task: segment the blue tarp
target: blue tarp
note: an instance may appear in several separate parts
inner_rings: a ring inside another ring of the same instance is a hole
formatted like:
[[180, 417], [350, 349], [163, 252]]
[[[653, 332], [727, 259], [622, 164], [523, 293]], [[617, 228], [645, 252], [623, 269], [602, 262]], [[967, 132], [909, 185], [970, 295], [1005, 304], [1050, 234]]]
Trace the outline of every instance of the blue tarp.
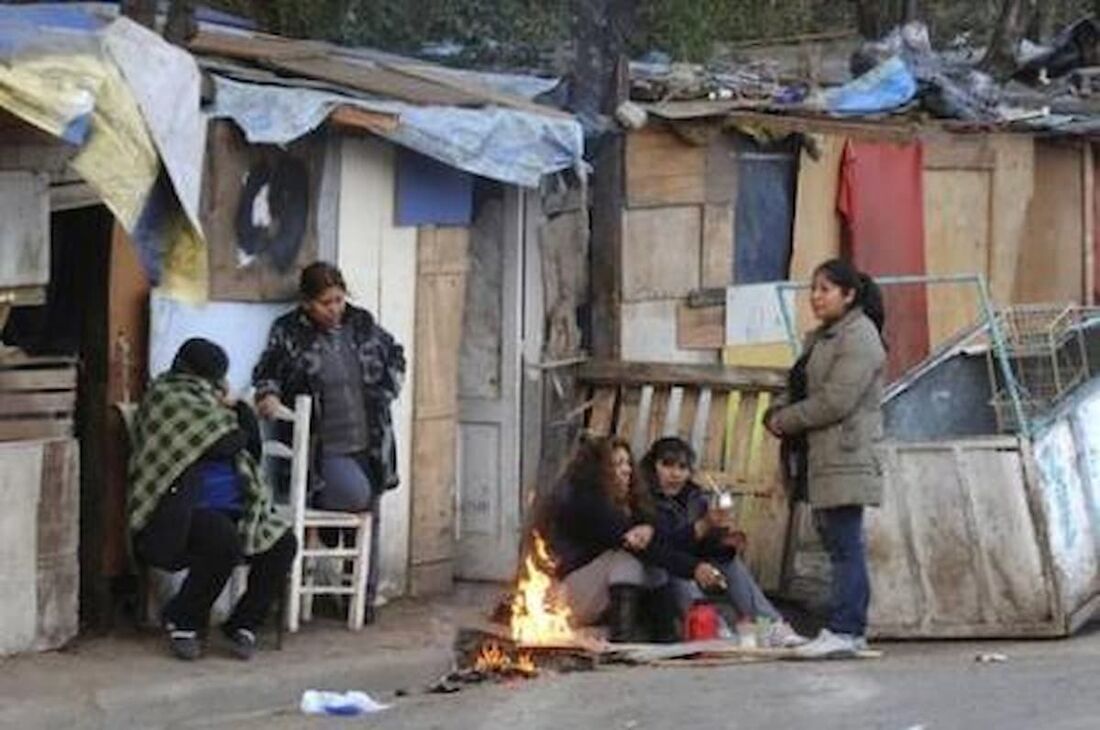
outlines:
[[320, 125], [335, 107], [345, 105], [397, 115], [400, 121], [395, 130], [379, 134], [391, 141], [461, 170], [502, 182], [527, 187], [536, 187], [543, 175], [578, 166], [583, 158], [583, 129], [575, 119], [495, 107], [473, 109], [437, 106], [422, 107], [386, 100], [367, 99], [307, 88], [241, 82], [216, 76], [215, 102], [209, 111], [211, 116], [231, 119], [239, 125], [250, 143], [286, 144], [307, 134]]
[[825, 92], [826, 108], [832, 113], [844, 115], [869, 114], [892, 111], [910, 102], [916, 95], [918, 88], [916, 79], [904, 61], [900, 57], [894, 56], [863, 75], [843, 86]]

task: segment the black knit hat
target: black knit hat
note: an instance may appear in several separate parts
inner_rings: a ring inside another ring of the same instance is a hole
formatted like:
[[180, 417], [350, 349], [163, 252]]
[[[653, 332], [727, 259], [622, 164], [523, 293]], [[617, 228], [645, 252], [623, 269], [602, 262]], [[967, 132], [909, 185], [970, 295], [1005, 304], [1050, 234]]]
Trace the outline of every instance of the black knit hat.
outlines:
[[192, 338], [184, 342], [175, 356], [171, 368], [173, 372], [191, 374], [216, 382], [222, 381], [228, 370], [228, 357], [225, 351], [218, 345], [212, 341], [201, 338]]

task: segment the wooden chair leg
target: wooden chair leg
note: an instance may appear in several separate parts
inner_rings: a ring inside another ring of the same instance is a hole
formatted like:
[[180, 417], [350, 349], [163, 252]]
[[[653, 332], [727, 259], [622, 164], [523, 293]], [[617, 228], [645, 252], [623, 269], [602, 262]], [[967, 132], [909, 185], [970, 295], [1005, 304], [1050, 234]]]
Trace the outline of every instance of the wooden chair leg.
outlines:
[[362, 520], [360, 527], [356, 532], [356, 545], [357, 553], [353, 574], [353, 582], [354, 592], [351, 597], [348, 621], [349, 629], [356, 631], [361, 630], [364, 624], [366, 605], [368, 600], [367, 589], [367, 583], [371, 550], [371, 522], [369, 518]]

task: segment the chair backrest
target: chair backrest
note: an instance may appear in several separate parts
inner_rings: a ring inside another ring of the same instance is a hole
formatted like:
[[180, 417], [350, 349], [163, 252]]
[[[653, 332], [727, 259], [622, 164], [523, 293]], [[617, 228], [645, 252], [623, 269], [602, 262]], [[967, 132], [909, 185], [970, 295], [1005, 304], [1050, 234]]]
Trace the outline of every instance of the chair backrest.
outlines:
[[637, 362], [593, 361], [580, 366], [577, 376], [586, 400], [586, 429], [592, 433], [606, 435], [615, 434], [629, 441], [636, 456], [640, 458], [651, 443], [662, 436], [678, 435], [690, 443], [698, 456], [697, 476], [703, 484], [740, 494], [771, 494], [776, 487], [779, 443], [762, 428], [762, 417], [773, 396], [785, 388], [785, 371], [771, 368], [755, 368], [714, 365], [681, 365]]
[[300, 527], [297, 523], [305, 517], [309, 464], [309, 451], [312, 405], [312, 399], [308, 396], [300, 395], [296, 397], [293, 410], [281, 404], [275, 415], [276, 420], [292, 424], [292, 441], [290, 447], [277, 440], [264, 440], [263, 445], [263, 456], [290, 461], [290, 504], [296, 531]]

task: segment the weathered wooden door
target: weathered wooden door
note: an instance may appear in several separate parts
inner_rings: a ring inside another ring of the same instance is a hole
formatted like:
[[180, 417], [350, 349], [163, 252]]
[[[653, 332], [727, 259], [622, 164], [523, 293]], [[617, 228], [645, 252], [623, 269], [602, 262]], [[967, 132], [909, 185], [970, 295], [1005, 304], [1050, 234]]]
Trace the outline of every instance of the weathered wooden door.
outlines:
[[459, 551], [455, 577], [476, 580], [510, 580], [515, 569], [521, 526], [521, 485], [520, 470], [521, 419], [520, 365], [523, 330], [523, 220], [522, 195], [517, 189], [479, 182], [475, 203], [475, 220], [470, 232], [469, 268], [459, 375], [459, 408], [456, 473], [456, 540]]

